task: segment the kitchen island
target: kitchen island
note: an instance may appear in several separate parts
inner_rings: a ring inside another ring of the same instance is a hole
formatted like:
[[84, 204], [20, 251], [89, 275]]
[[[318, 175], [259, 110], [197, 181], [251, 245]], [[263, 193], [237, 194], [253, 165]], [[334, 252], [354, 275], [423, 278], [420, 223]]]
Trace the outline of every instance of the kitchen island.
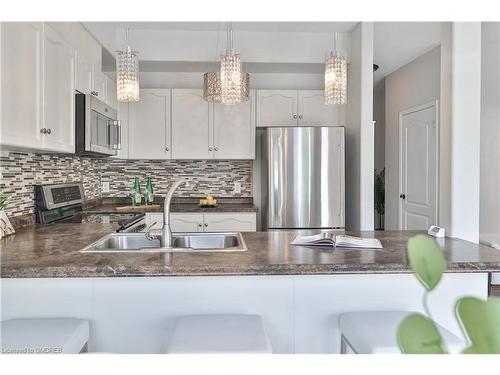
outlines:
[[[347, 311], [386, 310], [404, 310], [423, 311], [421, 297], [424, 290], [410, 271], [406, 255], [406, 241], [417, 232], [348, 232], [354, 235], [379, 238], [384, 246], [381, 250], [324, 249], [289, 245], [290, 240], [298, 233], [308, 232], [274, 231], [242, 234], [248, 248], [245, 252], [223, 253], [144, 253], [79, 253], [80, 249], [115, 229], [109, 224], [54, 224], [45, 226], [37, 225], [21, 229], [12, 237], [1, 240], [2, 304], [2, 318], [69, 316], [91, 319], [92, 325], [90, 350], [124, 353], [159, 353], [164, 350], [173, 318], [179, 315], [220, 312], [253, 313], [261, 315], [275, 352], [280, 353], [336, 353], [339, 349], [338, 314]], [[489, 273], [500, 270], [500, 251], [461, 240], [448, 238], [438, 241], [448, 262], [447, 272], [438, 288], [431, 294], [429, 302], [434, 319], [455, 333], [460, 334], [460, 328], [454, 318], [454, 304], [459, 296], [470, 295], [487, 298]]]

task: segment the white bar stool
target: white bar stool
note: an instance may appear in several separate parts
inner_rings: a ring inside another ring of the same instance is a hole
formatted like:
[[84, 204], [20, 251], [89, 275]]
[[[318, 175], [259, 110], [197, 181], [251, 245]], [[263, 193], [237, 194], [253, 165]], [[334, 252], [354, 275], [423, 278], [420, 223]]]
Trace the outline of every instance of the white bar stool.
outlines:
[[88, 320], [67, 318], [50, 318], [48, 319], [14, 319], [1, 322], [1, 337], [0, 344], [2, 353], [42, 354], [49, 353], [77, 354], [87, 350], [87, 343], [89, 339], [89, 324]]
[[[401, 311], [372, 311], [370, 312], [351, 312], [340, 315], [339, 320], [339, 325], [341, 333], [341, 354], [353, 353], [358, 354], [401, 354], [396, 338], [397, 328], [404, 318], [413, 312]], [[457, 353], [464, 348], [465, 342], [449, 331], [442, 326], [436, 325], [448, 350], [452, 353]]]
[[270, 343], [263, 326], [261, 317], [257, 315], [233, 314], [217, 314], [213, 315], [200, 315], [182, 316], [177, 318], [173, 332], [166, 353], [173, 354], [219, 354], [242, 353], [252, 354], [267, 353], [272, 353], [272, 349]]

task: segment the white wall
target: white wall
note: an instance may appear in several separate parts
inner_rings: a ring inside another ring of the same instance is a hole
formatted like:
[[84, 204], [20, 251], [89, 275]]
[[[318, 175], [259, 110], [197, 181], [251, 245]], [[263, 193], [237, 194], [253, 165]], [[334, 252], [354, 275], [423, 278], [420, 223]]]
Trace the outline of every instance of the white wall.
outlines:
[[452, 30], [452, 150], [451, 228], [450, 232], [451, 236], [474, 242], [479, 242], [479, 224], [480, 156], [481, 68], [481, 22], [459, 22], [453, 23]]
[[[374, 136], [374, 168], [379, 173], [384, 169], [385, 165], [385, 79], [375, 87], [373, 95], [373, 120], [375, 121]], [[375, 229], [383, 228], [384, 218], [380, 218], [378, 214], [374, 211], [374, 217]]]
[[391, 230], [398, 229], [399, 221], [399, 140], [399, 112], [439, 99], [440, 93], [440, 46], [421, 56], [387, 76], [385, 80], [385, 160], [386, 171], [385, 230]]
[[374, 226], [373, 203], [374, 165], [374, 138], [373, 115], [373, 23], [363, 22], [354, 29], [351, 35], [351, 61], [348, 72], [348, 100], [346, 116], [346, 228], [353, 230], [373, 230]]
[[489, 237], [493, 235], [500, 239], [500, 118], [500, 23], [482, 23], [482, 63], [481, 80], [482, 84], [481, 91], [481, 119], [480, 152], [480, 238]]

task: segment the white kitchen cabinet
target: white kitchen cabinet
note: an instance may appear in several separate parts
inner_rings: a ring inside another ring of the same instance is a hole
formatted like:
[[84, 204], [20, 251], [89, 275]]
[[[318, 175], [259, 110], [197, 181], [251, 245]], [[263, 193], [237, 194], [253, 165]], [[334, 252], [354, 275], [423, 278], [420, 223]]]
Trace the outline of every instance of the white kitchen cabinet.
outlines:
[[107, 98], [107, 79], [106, 75], [102, 71], [102, 67], [100, 66], [93, 65], [93, 87], [92, 94], [101, 100], [101, 101], [106, 102]]
[[[238, 212], [232, 212], [228, 213], [171, 213], [170, 220], [172, 232], [182, 233], [193, 232], [233, 232], [256, 231], [256, 213]], [[151, 229], [161, 229], [163, 225], [163, 213], [146, 213], [146, 225], [156, 222]]]
[[213, 129], [212, 104], [203, 99], [203, 95], [201, 90], [185, 89], [172, 89], [171, 112], [172, 110], [172, 151], [171, 155], [172, 159], [212, 159], [214, 154], [213, 145]]
[[246, 231], [256, 231], [256, 213], [206, 213], [204, 216], [204, 232], [216, 232], [235, 231], [239, 232]]
[[179, 232], [177, 233], [186, 232], [203, 232], [203, 225], [204, 215], [196, 213], [172, 213], [170, 217], [170, 223], [172, 232]]
[[43, 52], [43, 123], [42, 130], [46, 130], [43, 136], [43, 148], [48, 151], [74, 153], [75, 149], [75, 126], [74, 122], [75, 110], [75, 50], [66, 40], [47, 25], [44, 25]]
[[298, 126], [345, 126], [345, 106], [339, 105], [324, 105], [324, 90], [257, 90], [257, 127], [275, 127]]
[[344, 106], [336, 105], [325, 105], [324, 92], [323, 90], [298, 90], [298, 126], [341, 126], [346, 124], [340, 118], [341, 111]]
[[255, 121], [254, 117], [255, 109], [255, 90], [251, 90], [249, 100], [236, 105], [230, 105], [214, 104], [214, 118], [213, 122], [214, 126], [214, 135], [213, 146], [215, 159], [255, 159]]
[[128, 156], [131, 159], [169, 159], [171, 155], [170, 142], [171, 135], [170, 116], [170, 89], [143, 89], [140, 94], [140, 101], [129, 104], [128, 145], [129, 151]]
[[14, 148], [43, 149], [43, 144], [41, 131], [42, 125], [41, 99], [42, 93], [42, 69], [43, 23], [17, 22], [3, 22], [0, 24], [1, 30], [1, 88], [0, 92], [1, 110], [0, 143], [4, 147]]
[[298, 112], [297, 99], [297, 90], [257, 90], [257, 127], [274, 127], [297, 126]]
[[118, 109], [117, 92], [116, 82], [107, 76], [106, 77], [106, 98], [105, 102], [110, 106], [115, 109]]

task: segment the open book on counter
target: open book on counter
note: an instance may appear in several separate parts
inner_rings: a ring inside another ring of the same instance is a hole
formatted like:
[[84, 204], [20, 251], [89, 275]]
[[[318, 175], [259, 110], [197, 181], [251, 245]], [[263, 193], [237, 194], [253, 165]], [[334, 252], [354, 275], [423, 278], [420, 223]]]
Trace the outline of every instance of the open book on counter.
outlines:
[[319, 246], [342, 247], [348, 248], [371, 249], [382, 249], [383, 247], [380, 240], [372, 238], [363, 238], [345, 235], [343, 234], [337, 234], [330, 232], [323, 232], [316, 235], [306, 236], [297, 236], [292, 240], [291, 245], [314, 246]]

